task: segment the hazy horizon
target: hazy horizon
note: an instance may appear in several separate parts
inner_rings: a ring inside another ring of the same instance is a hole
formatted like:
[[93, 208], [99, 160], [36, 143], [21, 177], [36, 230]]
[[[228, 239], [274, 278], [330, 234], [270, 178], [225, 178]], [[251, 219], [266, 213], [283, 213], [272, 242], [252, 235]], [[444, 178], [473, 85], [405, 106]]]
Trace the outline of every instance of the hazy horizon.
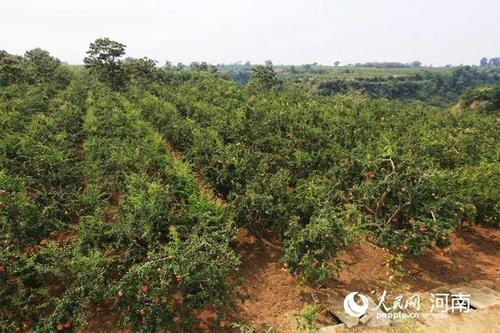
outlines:
[[90, 43], [100, 37], [107, 37], [127, 44], [127, 56], [152, 58], [162, 64], [166, 61], [188, 63], [195, 61], [205, 61], [212, 64], [244, 62], [261, 63], [268, 59], [277, 64], [294, 64], [315, 63], [331, 65], [338, 60], [341, 64], [392, 61], [408, 63], [418, 59], [425, 65], [442, 66], [448, 64], [478, 64], [481, 57], [500, 57], [500, 1], [491, 0], [465, 1], [435, 1], [423, 0], [416, 4], [409, 0], [333, 1], [258, 1], [216, 0], [210, 2], [201, 0], [171, 1], [148, 0], [137, 2], [82, 0], [71, 1], [53, 0], [44, 1], [20, 0], [3, 4], [3, 16], [0, 27], [4, 33], [0, 41], [0, 49], [17, 54], [38, 47], [45, 49], [63, 61], [72, 64], [81, 64]]

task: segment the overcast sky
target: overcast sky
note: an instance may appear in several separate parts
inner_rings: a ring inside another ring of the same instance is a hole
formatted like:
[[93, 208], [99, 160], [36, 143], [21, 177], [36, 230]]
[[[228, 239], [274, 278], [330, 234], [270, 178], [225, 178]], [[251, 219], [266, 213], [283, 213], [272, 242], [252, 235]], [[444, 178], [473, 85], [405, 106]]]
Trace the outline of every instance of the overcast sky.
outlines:
[[417, 59], [427, 65], [464, 64], [478, 64], [481, 57], [500, 57], [500, 0], [306, 0], [144, 0], [140, 1], [120, 0], [0, 0], [0, 48], [21, 55], [25, 50], [37, 47], [45, 49], [62, 60], [74, 64], [81, 63], [90, 42], [99, 37], [109, 37], [127, 45], [127, 55], [135, 57], [148, 56], [162, 63], [166, 60], [176, 62], [206, 61], [210, 63], [228, 63], [247, 60], [259, 64], [270, 58], [275, 64], [332, 63], [338, 59], [342, 64], [371, 61], [391, 61], [410, 62]]

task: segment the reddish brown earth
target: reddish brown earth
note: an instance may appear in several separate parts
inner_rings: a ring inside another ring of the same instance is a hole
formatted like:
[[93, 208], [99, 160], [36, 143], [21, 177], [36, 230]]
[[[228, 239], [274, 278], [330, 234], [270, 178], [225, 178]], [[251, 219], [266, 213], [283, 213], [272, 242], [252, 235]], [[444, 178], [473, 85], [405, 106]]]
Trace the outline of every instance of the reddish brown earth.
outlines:
[[280, 331], [289, 331], [290, 324], [294, 325], [294, 315], [304, 304], [312, 302], [311, 296], [312, 288], [305, 286], [300, 286], [296, 278], [287, 272], [283, 266], [277, 263], [282, 254], [279, 246], [249, 234], [246, 230], [241, 230], [237, 240], [237, 249], [241, 256], [241, 285], [239, 291], [245, 299], [238, 301], [234, 321], [253, 324], [256, 328], [267, 324]]
[[295, 332], [295, 315], [307, 304], [313, 304], [311, 294], [315, 293], [322, 298], [332, 295], [342, 295], [353, 290], [368, 293], [372, 291], [393, 290], [427, 291], [443, 285], [481, 279], [494, 280], [500, 277], [500, 230], [491, 229], [475, 226], [460, 231], [452, 236], [452, 244], [448, 253], [444, 254], [436, 248], [419, 259], [405, 259], [399, 269], [407, 275], [391, 284], [388, 283], [389, 277], [394, 273], [386, 263], [390, 257], [390, 253], [368, 242], [351, 246], [340, 255], [343, 268], [339, 276], [330, 280], [323, 287], [315, 288], [300, 285], [298, 280], [277, 263], [281, 255], [279, 246], [257, 238], [242, 229], [237, 240], [237, 248], [241, 256], [242, 264], [240, 269], [241, 283], [239, 290], [247, 298], [243, 301], [238, 301], [236, 312], [232, 320], [250, 325], [256, 328], [261, 328], [267, 325], [279, 332]]
[[[236, 308], [230, 319], [222, 323], [226, 327], [219, 331], [240, 331], [230, 328], [232, 323], [244, 324], [259, 330], [267, 326], [271, 327], [277, 332], [295, 332], [296, 321], [294, 316], [302, 310], [305, 305], [314, 303], [312, 296], [313, 292], [322, 299], [334, 296], [340, 297], [348, 292], [357, 291], [368, 293], [372, 291], [393, 290], [427, 291], [443, 285], [481, 279], [492, 280], [500, 278], [500, 230], [490, 229], [474, 226], [453, 235], [450, 251], [444, 255], [436, 248], [417, 260], [405, 259], [400, 268], [407, 275], [389, 285], [388, 280], [392, 272], [387, 264], [390, 253], [368, 242], [363, 242], [351, 246], [340, 255], [342, 270], [338, 277], [334, 277], [323, 286], [315, 288], [300, 284], [298, 278], [290, 274], [278, 261], [281, 256], [280, 244], [255, 237], [245, 230], [241, 230], [236, 240], [236, 248], [241, 256], [241, 266], [239, 270], [239, 283], [238, 291], [242, 297], [235, 300]], [[127, 332], [113, 328], [114, 319], [112, 314], [101, 310], [98, 322], [91, 320], [88, 328], [93, 332]], [[215, 331], [213, 323], [213, 312], [206, 310], [199, 315], [204, 322], [197, 328], [201, 331]], [[468, 327], [474, 327], [476, 317], [466, 318]], [[323, 315], [320, 322], [325, 325], [332, 324], [325, 320], [334, 320]], [[435, 323], [437, 333], [443, 324]], [[478, 318], [485, 315], [477, 314]]]
[[451, 284], [481, 279], [494, 280], [500, 277], [500, 230], [485, 228], [478, 226], [462, 229], [462, 230], [452, 236], [452, 242], [449, 253], [445, 254], [441, 254], [437, 251], [431, 252], [419, 260], [409, 261], [405, 263], [405, 267], [411, 275], [405, 280], [412, 290], [420, 291], [432, 289], [444, 284]]

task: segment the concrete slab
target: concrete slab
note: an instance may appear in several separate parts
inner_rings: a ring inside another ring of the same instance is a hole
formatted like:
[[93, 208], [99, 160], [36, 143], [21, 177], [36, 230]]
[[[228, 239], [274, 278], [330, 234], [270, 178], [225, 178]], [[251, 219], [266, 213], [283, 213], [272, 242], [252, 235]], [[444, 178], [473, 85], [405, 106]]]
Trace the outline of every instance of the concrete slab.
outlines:
[[494, 289], [495, 285], [495, 282], [490, 280], [475, 280], [470, 282], [466, 285], [477, 288], [488, 287], [486, 288]]
[[343, 324], [336, 324], [338, 325], [334, 325], [323, 327], [319, 329], [319, 333], [340, 333], [345, 332], [347, 331], [347, 327]]
[[386, 314], [381, 309], [377, 309], [377, 304], [370, 298], [372, 297], [367, 296], [369, 303], [367, 314], [360, 319], [366, 326], [371, 327], [381, 327], [390, 325], [392, 321], [386, 317]]
[[450, 317], [451, 316], [447, 313], [444, 313], [438, 312], [436, 313], [421, 313], [421, 317], [424, 321], [435, 320], [440, 320], [449, 319]]
[[351, 328], [357, 326], [359, 322], [359, 318], [350, 316], [345, 312], [343, 304], [344, 299], [342, 298], [337, 298], [333, 300], [331, 300], [325, 304], [328, 310], [347, 326], [349, 328]]
[[496, 305], [500, 303], [500, 293], [492, 289], [485, 287], [476, 288], [469, 286], [465, 286], [461, 287], [458, 287], [451, 290], [450, 291], [451, 294], [461, 294], [470, 295], [470, 305], [477, 309], [483, 309], [487, 307]]

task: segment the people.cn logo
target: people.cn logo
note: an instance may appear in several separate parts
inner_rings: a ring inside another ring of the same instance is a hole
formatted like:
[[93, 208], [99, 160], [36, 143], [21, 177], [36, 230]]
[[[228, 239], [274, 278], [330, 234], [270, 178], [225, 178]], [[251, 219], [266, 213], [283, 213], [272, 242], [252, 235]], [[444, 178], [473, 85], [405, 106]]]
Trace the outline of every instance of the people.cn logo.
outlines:
[[[358, 317], [358, 318], [362, 316], [367, 312], [369, 304], [368, 298], [364, 295], [357, 292], [350, 292], [345, 298], [343, 303], [345, 312], [349, 315], [353, 317]], [[359, 304], [355, 301], [355, 296], [358, 295], [362, 303], [361, 305]]]

